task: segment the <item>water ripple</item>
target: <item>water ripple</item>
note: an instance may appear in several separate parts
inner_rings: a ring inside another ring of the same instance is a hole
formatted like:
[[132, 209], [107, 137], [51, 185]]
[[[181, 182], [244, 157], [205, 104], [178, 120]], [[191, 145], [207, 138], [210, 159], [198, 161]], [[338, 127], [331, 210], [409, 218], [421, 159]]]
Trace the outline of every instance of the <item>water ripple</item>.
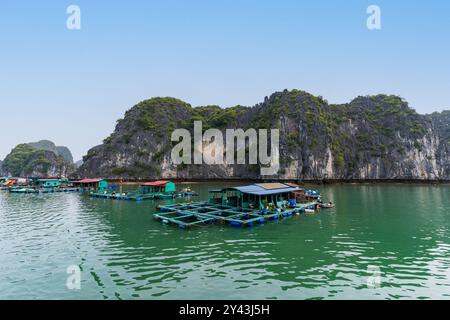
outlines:
[[[151, 218], [156, 203], [137, 203], [103, 201], [76, 194], [30, 195], [26, 197], [0, 191], [0, 298], [97, 299], [187, 299], [274, 299], [335, 299], [339, 298], [392, 299], [411, 299], [449, 298], [450, 276], [450, 219], [446, 210], [450, 205], [449, 188], [371, 186], [347, 187], [324, 187], [325, 193], [337, 204], [337, 208], [314, 216], [301, 216], [251, 229], [236, 229], [223, 226], [215, 226], [186, 232], [160, 224]], [[67, 279], [66, 270], [69, 265], [78, 265], [82, 270], [82, 290], [75, 292], [64, 287]], [[398, 200], [406, 196], [411, 200], [400, 207]], [[207, 186], [198, 185], [202, 195], [206, 194]], [[379, 277], [380, 282], [371, 285], [370, 281]]]

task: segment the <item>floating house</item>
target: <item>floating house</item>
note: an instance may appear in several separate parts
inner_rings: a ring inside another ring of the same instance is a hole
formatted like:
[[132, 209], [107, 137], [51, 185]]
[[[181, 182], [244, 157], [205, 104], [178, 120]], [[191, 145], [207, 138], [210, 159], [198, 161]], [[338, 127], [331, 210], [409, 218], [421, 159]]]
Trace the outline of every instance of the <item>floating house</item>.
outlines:
[[141, 184], [140, 188], [136, 191], [132, 191], [126, 194], [125, 200], [136, 200], [138, 201], [152, 199], [156, 199], [173, 198], [175, 197], [176, 187], [175, 183], [168, 181], [156, 181], [154, 182], [149, 182]]
[[36, 181], [36, 185], [40, 188], [53, 188], [60, 187], [61, 183], [59, 179], [39, 179]]
[[176, 190], [176, 184], [170, 181], [154, 181], [156, 182], [151, 182], [145, 183], [141, 185], [141, 189], [142, 193], [149, 194], [151, 193], [156, 195], [172, 197]]
[[66, 185], [70, 184], [70, 180], [67, 178], [63, 178], [59, 179], [59, 180], [62, 185]]
[[312, 211], [317, 210], [317, 202], [314, 201], [301, 203], [297, 203], [298, 195], [304, 192], [298, 185], [279, 183], [263, 183], [246, 186], [227, 188], [219, 190], [210, 190], [207, 202], [186, 203], [182, 204], [160, 205], [159, 209], [161, 213], [155, 215], [155, 218], [165, 223], [178, 225], [182, 229], [216, 223], [225, 223], [234, 226], [252, 226], [256, 224], [264, 223], [268, 220], [272, 220]]
[[209, 197], [208, 202], [212, 204], [218, 204], [237, 207], [255, 209], [267, 209], [271, 206], [276, 208], [290, 205], [292, 207], [296, 205], [297, 194], [303, 191], [299, 186], [291, 184], [273, 183], [264, 183], [240, 187], [236, 187], [219, 190], [211, 190], [209, 193]]
[[116, 200], [140, 201], [147, 200], [159, 199], [170, 198], [174, 198], [175, 196], [176, 187], [174, 183], [170, 181], [156, 181], [154, 182], [150, 182], [144, 183], [140, 185], [139, 189], [132, 191], [122, 193], [112, 190], [100, 189], [100, 191], [96, 193], [91, 194], [91, 197], [96, 198], [104, 198]]
[[76, 181], [71, 181], [71, 184], [75, 187], [77, 187], [82, 188], [86, 190], [100, 190], [104, 191], [108, 189], [108, 182], [107, 180], [98, 178], [99, 179], [84, 179]]

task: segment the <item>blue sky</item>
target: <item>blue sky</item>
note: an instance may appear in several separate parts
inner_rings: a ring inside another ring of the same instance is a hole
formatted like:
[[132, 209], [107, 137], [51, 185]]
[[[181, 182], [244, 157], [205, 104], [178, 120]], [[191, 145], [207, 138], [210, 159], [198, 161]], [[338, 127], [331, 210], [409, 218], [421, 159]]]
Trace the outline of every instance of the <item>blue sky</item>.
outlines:
[[[0, 160], [18, 143], [46, 139], [68, 146], [78, 160], [92, 147], [98, 144], [113, 131], [117, 119], [122, 117], [125, 111], [141, 100], [155, 96], [174, 96], [195, 105], [219, 104], [224, 107], [240, 104], [253, 106], [275, 91], [298, 88], [324, 97], [331, 103], [347, 102], [359, 95], [383, 93], [400, 95], [410, 102], [410, 106], [423, 113], [450, 109], [450, 18], [450, 2], [443, 1], [318, 0], [314, 1], [286, 0], [239, 0], [89, 1], [41, 1], [3, 0], [0, 5], [0, 102], [3, 126], [9, 129], [11, 134], [3, 134], [0, 149]], [[71, 3], [81, 7], [82, 30], [71, 31], [66, 28], [66, 9]], [[371, 3], [381, 7], [382, 30], [371, 31], [366, 28], [366, 9]]]

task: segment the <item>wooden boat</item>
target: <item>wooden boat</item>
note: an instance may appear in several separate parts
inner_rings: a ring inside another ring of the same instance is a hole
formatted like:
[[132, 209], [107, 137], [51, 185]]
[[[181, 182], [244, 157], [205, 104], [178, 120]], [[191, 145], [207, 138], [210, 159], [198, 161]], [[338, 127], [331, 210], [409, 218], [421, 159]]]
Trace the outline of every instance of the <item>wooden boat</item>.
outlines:
[[176, 193], [176, 197], [189, 197], [198, 196], [199, 194], [191, 189], [192, 188], [187, 187]]
[[321, 208], [328, 209], [334, 208], [336, 206], [331, 202], [327, 203], [320, 203], [319, 205]]
[[25, 194], [35, 193], [39, 193], [39, 190], [27, 188], [12, 188], [9, 190], [11, 194], [12, 193]]
[[24, 188], [18, 187], [14, 187], [16, 188], [10, 188], [9, 191], [10, 193], [23, 194], [40, 194], [55, 193], [59, 193], [78, 192], [82, 190], [79, 188], [38, 188], [40, 189], [35, 188], [23, 187]]
[[155, 193], [154, 196], [155, 199], [169, 199], [177, 197], [175, 193]]

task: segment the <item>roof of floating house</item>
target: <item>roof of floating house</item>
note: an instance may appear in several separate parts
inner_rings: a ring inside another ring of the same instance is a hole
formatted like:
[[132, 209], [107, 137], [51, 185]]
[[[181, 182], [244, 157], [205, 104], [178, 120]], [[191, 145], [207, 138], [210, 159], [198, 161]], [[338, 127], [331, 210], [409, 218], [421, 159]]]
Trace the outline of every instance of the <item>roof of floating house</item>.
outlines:
[[284, 193], [291, 192], [299, 191], [301, 188], [290, 186], [286, 184], [278, 183], [268, 183], [264, 184], [258, 184], [240, 187], [230, 188], [236, 190], [246, 194], [257, 195], [268, 195]]
[[300, 190], [304, 190], [304, 189], [300, 187], [300, 185], [293, 183], [285, 183], [285, 185], [292, 187], [296, 187], [302, 189]]
[[45, 181], [51, 182], [55, 181], [59, 181], [59, 179], [47, 178], [45, 179], [38, 179], [38, 181], [47, 182]]
[[256, 184], [256, 186], [258, 186], [266, 190], [281, 189], [288, 187], [291, 187], [285, 184], [279, 183], [263, 183], [261, 184]]
[[73, 183], [89, 184], [96, 183], [97, 183], [104, 180], [105, 179], [84, 179], [77, 181], [73, 181]]
[[165, 186], [172, 181], [156, 181], [154, 182], [148, 182], [141, 185], [143, 186]]

